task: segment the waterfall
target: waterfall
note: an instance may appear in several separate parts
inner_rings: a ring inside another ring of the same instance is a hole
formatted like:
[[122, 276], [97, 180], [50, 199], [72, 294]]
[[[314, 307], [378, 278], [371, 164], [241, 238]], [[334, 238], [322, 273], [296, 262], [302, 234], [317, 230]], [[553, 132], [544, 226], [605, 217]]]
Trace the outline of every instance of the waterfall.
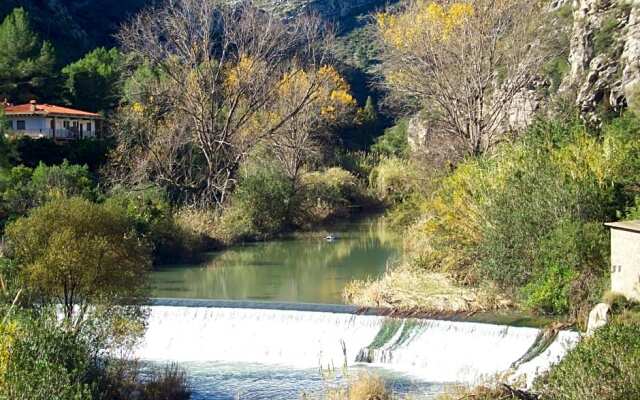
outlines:
[[[485, 377], [517, 369], [519, 374], [526, 374], [528, 381], [535, 374], [559, 360], [569, 348], [579, 340], [579, 334], [561, 331], [545, 348], [540, 348], [540, 329], [513, 327], [477, 323], [411, 319], [396, 319], [373, 315], [356, 315], [351, 308], [330, 307], [295, 310], [293, 306], [286, 309], [231, 307], [226, 303], [221, 307], [161, 305], [151, 306], [146, 335], [135, 354], [143, 360], [189, 362], [233, 362], [288, 366], [300, 368], [335, 367], [365, 363], [403, 371], [433, 382], [475, 382]], [[531, 347], [536, 349], [535, 355], [529, 356]]]

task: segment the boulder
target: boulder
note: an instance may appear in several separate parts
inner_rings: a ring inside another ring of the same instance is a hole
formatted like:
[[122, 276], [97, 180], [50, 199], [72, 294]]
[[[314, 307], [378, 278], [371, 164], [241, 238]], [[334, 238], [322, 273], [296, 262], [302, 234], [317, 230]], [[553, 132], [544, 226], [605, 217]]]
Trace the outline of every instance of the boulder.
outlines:
[[587, 329], [587, 336], [591, 336], [597, 329], [606, 325], [608, 321], [611, 305], [604, 303], [598, 303], [592, 310], [589, 314]]

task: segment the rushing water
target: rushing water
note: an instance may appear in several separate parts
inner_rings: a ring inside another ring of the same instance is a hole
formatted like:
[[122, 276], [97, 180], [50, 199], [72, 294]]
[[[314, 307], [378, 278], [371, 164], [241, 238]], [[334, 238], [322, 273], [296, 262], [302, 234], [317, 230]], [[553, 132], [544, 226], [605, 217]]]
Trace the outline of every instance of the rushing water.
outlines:
[[196, 399], [233, 399], [239, 391], [242, 399], [299, 399], [301, 393], [316, 393], [338, 382], [334, 378], [326, 379], [320, 371], [333, 371], [339, 374], [358, 368], [382, 368], [389, 381], [402, 392], [410, 393], [416, 398], [427, 399], [440, 390], [444, 382], [474, 382], [509, 371], [528, 380], [564, 355], [567, 349], [577, 341], [578, 334], [563, 331], [541, 348], [541, 333], [538, 329], [463, 322], [387, 318], [373, 315], [357, 315], [347, 312], [340, 312], [334, 307], [312, 310], [234, 308], [198, 305], [178, 306], [174, 302], [168, 305], [158, 304], [151, 307], [148, 329], [143, 342], [136, 352], [137, 357], [154, 363], [179, 362], [190, 373]]
[[[237, 246], [210, 255], [204, 264], [164, 268], [153, 274], [154, 297], [173, 298], [252, 300], [337, 304], [342, 302], [342, 292], [345, 284], [352, 280], [377, 277], [384, 272], [388, 262], [400, 255], [399, 236], [390, 231], [377, 219], [368, 219], [361, 221], [338, 224], [329, 231], [321, 231], [283, 240]], [[339, 237], [331, 243], [323, 239], [329, 232]]]

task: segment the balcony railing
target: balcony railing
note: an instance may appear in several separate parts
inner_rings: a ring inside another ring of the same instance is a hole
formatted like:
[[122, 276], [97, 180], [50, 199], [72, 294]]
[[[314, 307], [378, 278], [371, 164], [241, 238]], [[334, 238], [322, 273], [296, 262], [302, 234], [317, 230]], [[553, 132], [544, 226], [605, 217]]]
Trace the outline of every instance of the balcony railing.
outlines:
[[[45, 138], [68, 139], [80, 139], [80, 134], [78, 130], [72, 129], [62, 128], [54, 129], [24, 130], [12, 130], [12, 133], [16, 135], [27, 136], [34, 138]], [[82, 136], [90, 136], [92, 132], [85, 132]]]

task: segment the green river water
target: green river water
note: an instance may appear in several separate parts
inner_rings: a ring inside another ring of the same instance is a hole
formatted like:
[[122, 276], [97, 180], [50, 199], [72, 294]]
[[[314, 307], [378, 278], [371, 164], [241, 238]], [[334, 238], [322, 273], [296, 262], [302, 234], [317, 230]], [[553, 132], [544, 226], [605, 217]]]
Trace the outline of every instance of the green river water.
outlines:
[[[203, 263], [196, 265], [182, 265], [163, 268], [153, 273], [153, 297], [173, 298], [245, 300], [337, 304], [343, 303], [342, 294], [344, 286], [351, 280], [373, 278], [382, 274], [389, 263], [400, 257], [401, 241], [399, 235], [386, 228], [379, 218], [370, 217], [361, 220], [339, 223], [326, 230], [310, 232], [274, 241], [236, 246], [219, 252], [209, 254]], [[323, 238], [330, 233], [337, 236], [337, 240], [329, 242]]]

